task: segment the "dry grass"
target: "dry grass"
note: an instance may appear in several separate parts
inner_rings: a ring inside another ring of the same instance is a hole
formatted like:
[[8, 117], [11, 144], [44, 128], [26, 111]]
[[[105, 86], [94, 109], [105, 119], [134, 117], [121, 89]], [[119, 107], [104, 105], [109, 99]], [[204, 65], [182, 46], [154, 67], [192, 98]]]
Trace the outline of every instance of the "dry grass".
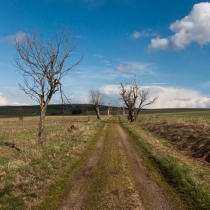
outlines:
[[[47, 188], [57, 179], [57, 176], [71, 166], [80, 156], [85, 150], [91, 139], [100, 127], [101, 122], [95, 120], [95, 116], [89, 121], [87, 121], [87, 117], [73, 117], [69, 116], [61, 117], [50, 117], [52, 116], [46, 118], [46, 128], [45, 132], [46, 138], [46, 144], [42, 146], [37, 145], [37, 131], [39, 119], [38, 117], [28, 117], [21, 121], [14, 118], [0, 118], [0, 209], [30, 209], [34, 206], [38, 205], [42, 200]], [[68, 128], [72, 125], [76, 126], [74, 132], [69, 133]]]
[[205, 117], [206, 113], [199, 113], [199, 116], [192, 116], [188, 112], [178, 116], [172, 115], [165, 115], [165, 118], [161, 117], [159, 118], [155, 118], [154, 117], [152, 121], [150, 116], [145, 117], [141, 116], [140, 126], [152, 133], [156, 136], [166, 140], [168, 144], [169, 143], [175, 148], [180, 151], [185, 152], [185, 154], [195, 158], [199, 158], [200, 160], [204, 160], [210, 163], [210, 125]]
[[184, 200], [189, 207], [189, 209], [209, 209], [210, 201], [210, 167], [208, 157], [210, 149], [209, 146], [210, 123], [209, 118], [210, 112], [202, 112], [194, 113], [183, 113], [161, 114], [140, 115], [137, 122], [133, 124], [127, 124], [124, 119], [123, 121], [125, 125], [134, 136], [136, 136], [138, 142], [143, 146], [145, 151], [147, 151], [149, 157], [158, 164], [158, 168], [165, 177], [165, 178], [176, 190]]

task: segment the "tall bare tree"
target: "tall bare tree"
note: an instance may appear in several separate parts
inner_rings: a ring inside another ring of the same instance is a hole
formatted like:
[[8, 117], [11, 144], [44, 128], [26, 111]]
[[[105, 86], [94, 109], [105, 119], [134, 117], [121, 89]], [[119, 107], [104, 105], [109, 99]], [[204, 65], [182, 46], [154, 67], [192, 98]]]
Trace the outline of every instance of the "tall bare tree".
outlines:
[[138, 96], [139, 91], [139, 87], [136, 83], [136, 78], [135, 76], [133, 83], [129, 85], [127, 84], [123, 84], [121, 81], [119, 88], [120, 100], [124, 101], [123, 102], [127, 107], [129, 111], [128, 117], [131, 122], [134, 122], [135, 120], [135, 108]]
[[[120, 99], [127, 107], [129, 111], [128, 118], [131, 122], [137, 121], [136, 120], [138, 115], [141, 109], [145, 106], [152, 104], [157, 100], [158, 96], [153, 97], [155, 98], [150, 99], [149, 97], [150, 91], [146, 89], [142, 89], [137, 85], [136, 81], [136, 77], [135, 75], [133, 82], [130, 84], [126, 84], [120, 83], [119, 89]], [[139, 100], [139, 104], [137, 108], [136, 109], [136, 105], [138, 102]], [[137, 109], [137, 114], [136, 112]]]
[[66, 97], [62, 90], [62, 86], [61, 79], [74, 67], [81, 61], [82, 57], [80, 58], [70, 66], [65, 66], [66, 61], [74, 54], [77, 46], [77, 44], [75, 41], [71, 41], [72, 33], [67, 31], [64, 27], [60, 35], [56, 31], [55, 33], [50, 41], [51, 42], [44, 41], [40, 34], [35, 32], [31, 35], [26, 35], [22, 41], [19, 41], [19, 39], [15, 39], [15, 47], [17, 51], [17, 55], [14, 58], [15, 65], [20, 73], [23, 77], [24, 84], [19, 84], [20, 89], [23, 91], [34, 100], [39, 103], [40, 107], [40, 112], [39, 133], [38, 131], [39, 140], [38, 142], [42, 144], [45, 140], [44, 127], [45, 129], [45, 116], [47, 107], [54, 94], [58, 91], [60, 91], [62, 101], [64, 101], [64, 97]]
[[146, 106], [155, 103], [155, 102], [158, 98], [158, 96], [154, 96], [151, 100], [149, 97], [150, 91], [147, 89], [141, 89], [143, 90], [139, 90], [139, 98], [140, 100], [139, 105], [137, 109], [136, 118], [139, 114], [141, 109]]
[[99, 119], [101, 119], [100, 115], [99, 106], [104, 104], [105, 102], [104, 96], [102, 95], [98, 89], [91, 89], [89, 93], [89, 103], [94, 105], [94, 109], [96, 113], [97, 117], [97, 119], [101, 120]]

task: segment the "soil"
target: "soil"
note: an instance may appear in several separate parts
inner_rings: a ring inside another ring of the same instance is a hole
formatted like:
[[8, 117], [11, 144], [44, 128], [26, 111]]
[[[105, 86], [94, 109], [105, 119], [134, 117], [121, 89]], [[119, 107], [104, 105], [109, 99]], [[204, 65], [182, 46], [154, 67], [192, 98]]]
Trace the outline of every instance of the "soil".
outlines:
[[184, 122], [175, 120], [167, 121], [165, 120], [158, 123], [154, 123], [150, 122], [151, 123], [141, 124], [141, 126], [142, 126], [149, 131], [155, 136], [160, 137], [167, 140], [173, 147], [184, 152], [187, 155], [194, 158], [198, 158], [210, 163], [210, 126], [205, 124], [188, 124]]
[[90, 155], [80, 169], [76, 171], [72, 178], [71, 183], [63, 201], [58, 209], [63, 210], [71, 209], [75, 210], [84, 209], [96, 210], [105, 209], [117, 209], [121, 210], [125, 209], [152, 210], [174, 210], [179, 209], [170, 198], [165, 190], [162, 189], [150, 176], [150, 170], [145, 165], [143, 160], [140, 156], [132, 142], [128, 139], [131, 138], [124, 131], [116, 121], [110, 121], [105, 126], [101, 136]]
[[85, 199], [85, 194], [84, 190], [85, 182], [92, 177], [92, 173], [91, 169], [96, 166], [97, 163], [99, 159], [101, 151], [103, 147], [103, 142], [105, 137], [106, 125], [103, 130], [103, 132], [94, 149], [91, 155], [90, 156], [79, 170], [75, 173], [65, 197], [60, 207], [59, 206], [59, 210], [67, 210], [72, 209], [76, 210], [81, 208], [82, 210]]

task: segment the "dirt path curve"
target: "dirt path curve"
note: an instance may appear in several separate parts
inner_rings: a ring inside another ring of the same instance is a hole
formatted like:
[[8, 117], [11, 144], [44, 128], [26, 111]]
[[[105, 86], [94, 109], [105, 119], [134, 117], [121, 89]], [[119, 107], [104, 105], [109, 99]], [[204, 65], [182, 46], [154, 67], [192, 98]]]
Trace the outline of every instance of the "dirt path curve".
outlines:
[[59, 209], [60, 210], [64, 210], [71, 209], [75, 210], [84, 209], [92, 210], [109, 209], [117, 209], [160, 210], [174, 210], [176, 209], [171, 202], [167, 200], [161, 188], [150, 178], [148, 169], [144, 166], [143, 161], [138, 155], [134, 146], [129, 140], [128, 136], [119, 125], [117, 121], [111, 120], [106, 125], [102, 133], [101, 137], [98, 141], [94, 149], [84, 164], [75, 174], [73, 178], [68, 192]]

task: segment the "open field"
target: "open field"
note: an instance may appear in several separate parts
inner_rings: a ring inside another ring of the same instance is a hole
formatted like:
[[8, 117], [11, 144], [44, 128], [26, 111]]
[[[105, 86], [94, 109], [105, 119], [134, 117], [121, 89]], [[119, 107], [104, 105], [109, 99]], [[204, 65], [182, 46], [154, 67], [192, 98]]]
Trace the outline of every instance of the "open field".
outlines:
[[133, 124], [127, 123], [123, 117], [122, 120], [124, 127], [137, 139], [136, 141], [139, 146], [143, 148], [143, 156], [153, 161], [152, 165], [164, 176], [166, 181], [171, 185], [184, 201], [187, 205], [189, 209], [209, 209], [210, 205], [210, 176], [209, 151], [210, 117], [210, 111], [203, 111], [205, 112], [173, 113], [140, 115], [137, 122]]
[[[37, 139], [38, 117], [27, 117], [20, 121], [16, 118], [1, 118], [0, 121], [0, 201], [0, 209], [14, 210], [15, 209], [30, 209], [42, 202], [43, 197], [56, 182], [59, 186], [59, 179], [64, 179], [66, 173], [70, 173], [72, 171], [71, 167], [76, 167], [78, 159], [81, 159], [83, 153], [90, 147], [97, 132], [103, 124], [103, 121], [96, 121], [94, 115], [89, 122], [87, 120], [87, 116], [83, 117], [46, 117], [46, 146], [37, 146]], [[68, 128], [74, 124], [76, 128], [75, 132], [69, 133]]]
[[177, 149], [186, 154], [193, 157], [202, 159], [210, 163], [210, 111], [205, 111], [203, 112], [177, 113], [159, 114], [149, 115], [145, 116], [145, 115], [140, 116], [139, 120], [140, 126], [144, 128], [154, 134], [155, 136], [160, 137], [166, 140]]
[[[90, 116], [90, 122], [87, 116], [46, 116], [46, 146], [37, 146], [37, 137], [38, 117], [25, 117], [23, 121], [16, 118], [0, 118], [0, 209], [17, 210], [21, 209], [48, 210], [57, 209], [61, 210], [70, 209], [146, 209], [177, 209], [208, 210], [210, 205], [210, 171], [208, 139], [210, 128], [209, 111], [192, 112], [154, 113], [140, 115], [136, 123], [130, 123], [126, 120], [126, 116], [115, 117], [103, 117], [102, 121], [98, 121], [95, 116]], [[73, 124], [77, 129], [69, 133], [68, 128]], [[197, 156], [198, 152], [202, 156]]]

